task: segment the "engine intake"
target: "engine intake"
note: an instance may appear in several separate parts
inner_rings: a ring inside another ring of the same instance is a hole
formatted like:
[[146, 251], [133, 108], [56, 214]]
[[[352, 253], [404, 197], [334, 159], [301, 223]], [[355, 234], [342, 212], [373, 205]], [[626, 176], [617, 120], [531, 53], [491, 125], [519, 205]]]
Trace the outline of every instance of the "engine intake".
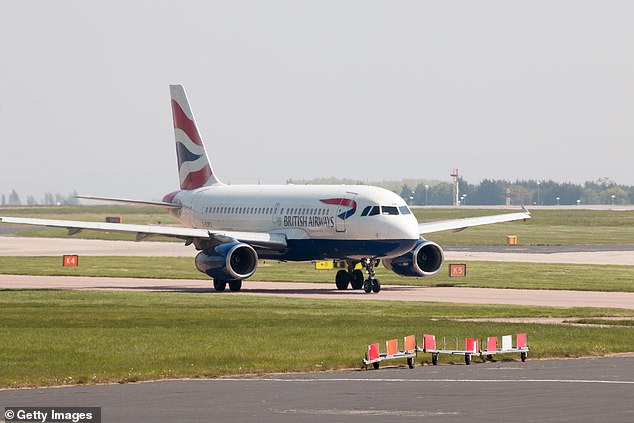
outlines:
[[201, 272], [213, 278], [217, 278], [221, 280], [240, 280], [245, 279], [251, 276], [255, 273], [258, 263], [258, 259], [257, 252], [248, 244], [237, 242], [216, 245], [215, 247], [199, 252], [195, 259], [196, 268]]
[[438, 273], [444, 261], [444, 257], [443, 252], [440, 246], [433, 242], [421, 239], [410, 252], [398, 257], [390, 259], [384, 259], [383, 263], [385, 267], [399, 275], [410, 277], [425, 277], [432, 276]]

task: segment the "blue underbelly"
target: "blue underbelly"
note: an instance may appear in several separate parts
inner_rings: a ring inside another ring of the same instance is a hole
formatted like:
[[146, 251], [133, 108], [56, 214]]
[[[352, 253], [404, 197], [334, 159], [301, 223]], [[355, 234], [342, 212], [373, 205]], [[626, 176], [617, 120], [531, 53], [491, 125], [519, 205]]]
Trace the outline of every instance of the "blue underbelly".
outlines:
[[259, 257], [263, 259], [273, 259], [293, 261], [304, 261], [334, 259], [352, 259], [390, 257], [399, 256], [411, 250], [415, 245], [417, 240], [413, 239], [391, 240], [341, 240], [311, 239], [295, 240], [289, 239], [287, 251], [281, 252], [275, 252], [267, 250], [258, 250]]

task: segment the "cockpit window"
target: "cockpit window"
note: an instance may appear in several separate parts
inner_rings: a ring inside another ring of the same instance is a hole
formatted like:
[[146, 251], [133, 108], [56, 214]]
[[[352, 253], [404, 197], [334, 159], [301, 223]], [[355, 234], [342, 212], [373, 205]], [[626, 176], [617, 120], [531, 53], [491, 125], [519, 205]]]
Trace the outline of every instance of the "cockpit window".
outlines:
[[372, 207], [369, 213], [369, 216], [372, 216], [380, 214], [380, 207], [378, 206], [372, 206]]
[[397, 207], [393, 206], [382, 206], [382, 214], [385, 215], [399, 215], [399, 211]]
[[361, 215], [362, 216], [367, 216], [369, 212], [372, 207], [373, 206], [369, 206], [365, 207]]
[[411, 214], [411, 211], [408, 206], [401, 206], [400, 208], [399, 206], [400, 213], [403, 215], [407, 215]]

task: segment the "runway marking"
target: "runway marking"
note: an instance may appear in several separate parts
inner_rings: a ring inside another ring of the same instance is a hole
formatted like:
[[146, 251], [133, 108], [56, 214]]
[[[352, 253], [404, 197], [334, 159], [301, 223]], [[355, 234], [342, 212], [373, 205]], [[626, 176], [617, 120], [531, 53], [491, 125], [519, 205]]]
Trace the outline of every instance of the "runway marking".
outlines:
[[221, 381], [242, 382], [247, 381], [268, 382], [291, 383], [335, 382], [361, 382], [365, 383], [370, 382], [405, 383], [425, 383], [434, 382], [457, 383], [516, 383], [520, 382], [527, 383], [550, 383], [573, 384], [601, 384], [624, 385], [634, 385], [634, 381], [602, 380], [572, 379], [416, 379], [394, 378], [300, 378], [296, 379], [274, 378], [259, 378], [255, 379], [233, 378], [220, 378], [213, 381]]
[[297, 414], [335, 416], [378, 416], [401, 417], [427, 417], [451, 415], [455, 416], [464, 414], [460, 412], [433, 411], [415, 410], [416, 411], [394, 410], [360, 410], [326, 409], [289, 409], [287, 410], [270, 410], [273, 412], [279, 414]]

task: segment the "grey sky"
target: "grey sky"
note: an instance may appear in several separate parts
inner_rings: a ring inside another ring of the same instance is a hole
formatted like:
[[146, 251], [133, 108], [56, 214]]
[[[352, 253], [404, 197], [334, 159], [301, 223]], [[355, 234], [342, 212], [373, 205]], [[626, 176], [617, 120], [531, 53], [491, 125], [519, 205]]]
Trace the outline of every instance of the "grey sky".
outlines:
[[222, 180], [233, 183], [284, 183], [286, 179], [332, 176], [373, 180], [411, 178], [448, 179], [455, 166], [471, 184], [484, 178], [535, 179], [581, 182], [607, 176], [622, 184], [634, 184], [634, 1], [324, 1], [0, 1], [0, 194], [15, 188], [20, 194], [67, 193], [75, 189], [81, 193], [151, 199], [178, 188], [168, 83], [184, 84], [215, 170]]

